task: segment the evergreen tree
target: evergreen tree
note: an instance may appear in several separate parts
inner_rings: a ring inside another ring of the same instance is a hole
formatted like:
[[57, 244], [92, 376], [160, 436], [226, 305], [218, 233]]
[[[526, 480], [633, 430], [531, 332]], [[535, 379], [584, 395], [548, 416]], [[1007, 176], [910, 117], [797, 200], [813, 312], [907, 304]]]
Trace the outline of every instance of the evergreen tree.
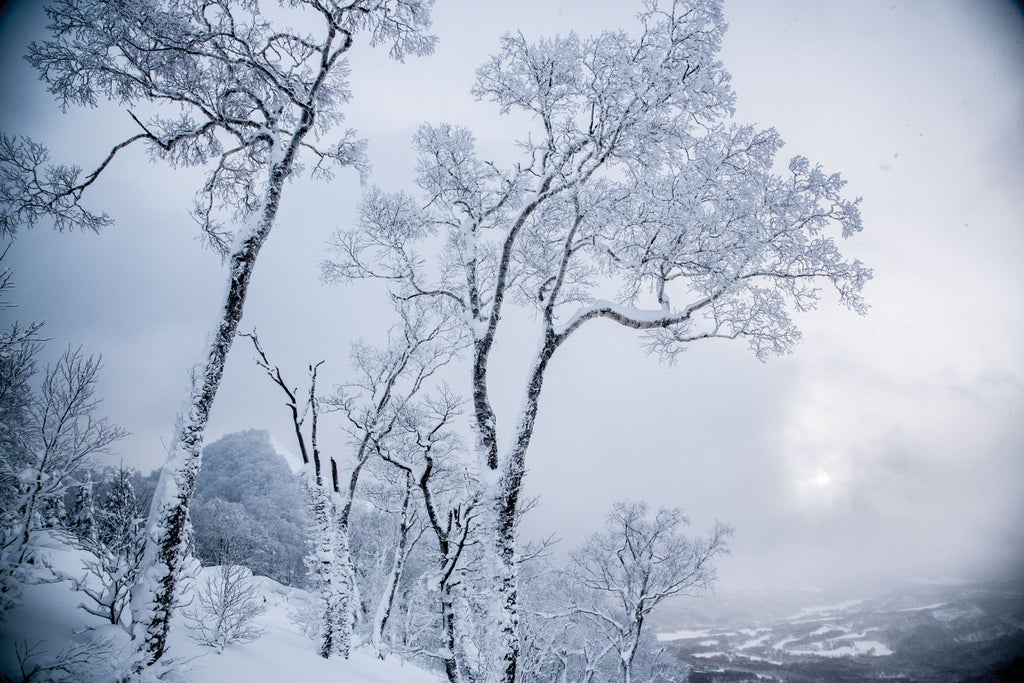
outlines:
[[96, 541], [96, 530], [93, 491], [93, 484], [91, 472], [87, 472], [85, 480], [78, 486], [74, 504], [74, 513], [71, 523], [71, 529], [82, 542], [89, 543]]
[[102, 501], [102, 505], [97, 515], [97, 534], [99, 543], [112, 554], [126, 560], [134, 557], [141, 540], [141, 511], [132, 480], [132, 472], [122, 465], [118, 468]]

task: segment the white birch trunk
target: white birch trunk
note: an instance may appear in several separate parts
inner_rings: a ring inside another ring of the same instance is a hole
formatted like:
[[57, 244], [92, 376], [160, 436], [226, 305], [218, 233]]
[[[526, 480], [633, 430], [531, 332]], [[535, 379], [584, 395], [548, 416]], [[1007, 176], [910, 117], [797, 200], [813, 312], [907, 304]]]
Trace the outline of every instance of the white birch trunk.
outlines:
[[195, 378], [188, 412], [179, 425], [155, 492], [147, 524], [145, 549], [140, 579], [132, 593], [133, 638], [137, 648], [127, 678], [139, 678], [142, 672], [165, 655], [171, 615], [174, 609], [182, 570], [186, 557], [190, 524], [189, 507], [201, 465], [204, 430], [222, 377], [227, 355], [234, 341], [243, 310], [248, 287], [259, 251], [268, 236], [277, 215], [282, 188], [291, 166], [300, 135], [293, 142], [283, 160], [271, 168], [266, 197], [260, 220], [254, 229], [240, 241], [230, 259], [230, 279], [220, 321], [214, 333], [206, 361], [201, 374]]
[[501, 664], [497, 680], [501, 683], [515, 683], [520, 650], [518, 597], [517, 532], [520, 496], [526, 469], [525, 458], [533, 434], [546, 367], [557, 346], [556, 340], [549, 326], [544, 341], [535, 358], [510, 452], [502, 464], [495, 505], [496, 530], [494, 551], [497, 563], [498, 619], [498, 648]]
[[414, 482], [411, 475], [407, 474], [406, 490], [403, 501], [402, 516], [399, 533], [399, 540], [394, 552], [392, 565], [385, 588], [380, 598], [376, 612], [371, 636], [371, 640], [377, 657], [383, 660], [385, 656], [384, 647], [384, 636], [393, 607], [399, 583], [404, 570], [405, 563], [410, 551], [409, 534], [412, 524], [412, 510], [411, 501]]
[[355, 610], [357, 601], [354, 566], [352, 560], [347, 519], [336, 521], [337, 539], [333, 579], [334, 601], [337, 607], [334, 624], [336, 639], [334, 654], [347, 659], [350, 653], [355, 623]]

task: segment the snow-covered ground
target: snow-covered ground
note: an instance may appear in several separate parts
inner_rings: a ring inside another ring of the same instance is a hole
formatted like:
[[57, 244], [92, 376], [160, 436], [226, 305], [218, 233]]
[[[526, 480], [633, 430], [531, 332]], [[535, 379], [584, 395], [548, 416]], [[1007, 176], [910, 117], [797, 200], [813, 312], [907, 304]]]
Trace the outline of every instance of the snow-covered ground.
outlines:
[[[717, 648], [688, 653], [692, 658], [709, 659], [738, 657], [776, 663], [771, 657], [759, 656], [772, 652], [793, 657], [857, 657], [868, 656], [881, 657], [893, 654], [893, 649], [868, 633], [880, 631], [875, 627], [854, 631], [836, 621], [836, 615], [856, 606], [863, 604], [864, 600], [850, 600], [839, 604], [802, 609], [790, 619], [784, 621], [790, 634], [772, 643], [773, 631], [769, 628], [680, 630], [671, 632], [657, 633], [659, 642], [686, 641], [689, 648]], [[755, 650], [761, 654], [751, 654], [746, 650]], [[728, 651], [716, 649], [726, 647]]]
[[[190, 683], [264, 683], [334, 681], [350, 683], [439, 683], [442, 677], [400, 661], [379, 661], [368, 651], [357, 649], [350, 660], [325, 660], [316, 654], [314, 644], [292, 617], [310, 606], [309, 593], [285, 586], [265, 577], [253, 578], [269, 609], [257, 619], [264, 630], [258, 640], [243, 644], [229, 644], [221, 654], [193, 639], [191, 626], [180, 615], [175, 618], [169, 641], [169, 655], [179, 662], [178, 681]], [[7, 675], [14, 680], [22, 680], [17, 653], [30, 651], [26, 667], [51, 664], [55, 655], [61, 651], [84, 651], [83, 661], [62, 679], [79, 683], [113, 683], [117, 663], [129, 641], [123, 630], [108, 624], [78, 608], [82, 595], [73, 590], [70, 580], [23, 586], [20, 603], [0, 622], [0, 681]], [[54, 568], [74, 576], [83, 576], [82, 552], [65, 546], [59, 538], [38, 534], [45, 545], [44, 558]], [[197, 567], [196, 579], [202, 581], [212, 570]], [[185, 602], [191, 599], [186, 588]]]
[[786, 654], [795, 655], [811, 655], [823, 657], [879, 656], [886, 656], [894, 654], [885, 644], [875, 640], [829, 640], [808, 644], [802, 647], [788, 650]]
[[814, 621], [824, 617], [849, 610], [850, 608], [864, 603], [865, 599], [853, 599], [834, 604], [817, 606], [805, 608], [792, 617], [792, 621], [796, 623], [801, 620]]
[[656, 639], [660, 642], [665, 642], [679, 640], [687, 640], [699, 638], [705, 638], [717, 632], [710, 629], [690, 630], [684, 629], [675, 631], [656, 633]]

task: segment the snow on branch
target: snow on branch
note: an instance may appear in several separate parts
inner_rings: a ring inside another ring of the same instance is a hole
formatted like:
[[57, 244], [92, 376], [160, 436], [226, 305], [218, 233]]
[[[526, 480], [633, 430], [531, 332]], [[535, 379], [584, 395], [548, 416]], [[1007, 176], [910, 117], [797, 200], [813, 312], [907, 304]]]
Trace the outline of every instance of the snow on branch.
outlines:
[[[312, 176], [329, 179], [337, 166], [353, 166], [366, 173], [365, 145], [350, 129], [325, 146], [306, 138], [326, 138], [341, 119], [340, 107], [351, 97], [343, 58], [359, 33], [366, 33], [371, 45], [389, 45], [392, 58], [430, 53], [437, 39], [429, 34], [431, 0], [390, 0], [379, 3], [324, 4], [316, 0], [298, 0], [290, 4], [308, 9], [321, 21], [316, 30], [306, 33], [278, 27], [252, 2], [151, 1], [110, 6], [78, 0], [57, 0], [46, 7], [53, 39], [31, 44], [27, 59], [65, 110], [73, 106], [95, 107], [104, 99], [125, 106], [137, 131], [112, 147], [97, 168], [85, 176], [79, 167], [49, 163], [46, 147], [26, 138], [0, 135], [0, 234], [9, 236], [48, 217], [58, 230], [81, 229], [98, 230], [112, 222], [107, 215], [90, 212], [81, 205], [82, 197], [122, 149], [136, 142], [146, 142], [151, 156], [173, 166], [212, 166], [196, 196], [194, 216], [212, 247], [225, 256], [233, 239], [227, 221], [246, 221], [258, 212], [272, 180], [268, 171], [277, 165], [286, 176], [300, 171], [299, 155], [302, 150], [313, 157]], [[132, 109], [152, 112], [145, 120]]]
[[79, 202], [83, 193], [95, 180], [119, 150], [142, 136], [136, 136], [114, 148], [98, 168], [83, 179], [80, 166], [48, 165], [49, 153], [43, 145], [26, 137], [10, 137], [0, 132], [0, 237], [13, 238], [20, 227], [32, 227], [39, 221], [47, 217], [52, 217], [55, 229], [61, 232], [78, 229], [97, 232], [112, 222], [108, 215], [89, 212]]
[[212, 647], [221, 653], [228, 644], [249, 642], [258, 639], [266, 628], [257, 620], [267, 611], [268, 606], [248, 568], [238, 565], [225, 565], [207, 570], [207, 576], [196, 581], [195, 596], [198, 603], [184, 613], [192, 628], [194, 638], [202, 644]]

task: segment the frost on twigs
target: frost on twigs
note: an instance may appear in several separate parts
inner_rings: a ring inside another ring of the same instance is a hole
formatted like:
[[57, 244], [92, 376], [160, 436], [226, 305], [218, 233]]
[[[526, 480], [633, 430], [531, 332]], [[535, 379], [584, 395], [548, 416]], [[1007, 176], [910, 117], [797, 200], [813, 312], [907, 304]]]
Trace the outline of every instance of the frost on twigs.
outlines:
[[676, 597], [701, 594], [712, 586], [716, 577], [715, 560], [728, 551], [727, 540], [733, 531], [718, 521], [706, 537], [687, 538], [681, 531], [688, 523], [680, 509], [661, 509], [652, 514], [643, 502], [618, 502], [607, 516], [604, 530], [589, 537], [581, 548], [570, 553], [571, 563], [567, 575], [572, 585], [571, 601], [568, 612], [576, 628], [598, 634], [601, 641], [611, 644], [617, 658], [620, 681], [631, 682], [635, 660], [644, 648], [644, 623], [663, 602]]
[[0, 132], [0, 238], [13, 238], [20, 227], [32, 227], [41, 220], [50, 217], [56, 230], [63, 232], [78, 229], [96, 232], [113, 222], [106, 214], [96, 214], [84, 208], [79, 202], [84, 189], [94, 180], [93, 176], [82, 177], [82, 169], [73, 165], [48, 165], [49, 153], [43, 145], [23, 136], [11, 137]]
[[311, 176], [329, 179], [336, 167], [353, 166], [366, 173], [365, 145], [350, 128], [337, 135], [334, 129], [342, 120], [341, 107], [350, 99], [346, 54], [362, 33], [370, 45], [387, 45], [393, 58], [431, 53], [437, 38], [428, 34], [432, 0], [394, 0], [348, 3], [290, 0], [291, 11], [318, 18], [301, 31], [278, 25], [261, 11], [260, 3], [247, 1], [157, 0], [112, 4], [78, 0], [55, 0], [46, 7], [52, 39], [30, 44], [27, 58], [65, 112], [75, 106], [94, 107], [106, 101], [124, 107], [133, 124], [89, 173], [76, 166], [50, 164], [46, 147], [23, 137], [0, 136], [0, 235], [13, 235], [19, 227], [30, 227], [48, 217], [60, 231], [79, 228], [98, 230], [111, 222], [107, 215], [91, 213], [80, 204], [85, 192], [124, 148], [144, 144], [151, 159], [165, 161], [172, 167], [206, 167], [206, 179], [198, 190], [192, 212], [209, 244], [226, 257], [238, 226], [257, 217], [285, 178], [300, 172], [303, 156], [311, 160]]
[[208, 570], [206, 577], [196, 580], [195, 591], [196, 604], [183, 612], [192, 630], [193, 636], [199, 643], [215, 648], [219, 653], [229, 644], [250, 642], [259, 638], [266, 627], [257, 621], [269, 608], [249, 570], [242, 565], [225, 565]]
[[81, 556], [83, 574], [76, 576], [59, 573], [60, 578], [69, 580], [82, 595], [81, 609], [129, 632], [131, 619], [129, 607], [130, 593], [138, 578], [144, 547], [139, 506], [130, 472], [122, 466], [109, 476], [107, 493], [101, 500], [95, 515], [93, 533], [85, 536], [79, 535], [79, 543], [84, 551]]
[[97, 680], [110, 670], [112, 662], [111, 651], [111, 643], [103, 639], [89, 639], [83, 636], [75, 636], [56, 652], [49, 641], [37, 641], [31, 642], [24, 640], [11, 644], [23, 683], [34, 681], [53, 683], [70, 683], [74, 681]]
[[27, 566], [35, 563], [33, 538], [41, 528], [56, 526], [61, 523], [63, 501], [68, 488], [96, 454], [108, 452], [108, 448], [125, 434], [123, 430], [98, 414], [100, 400], [97, 395], [97, 384], [101, 365], [98, 357], [86, 357], [80, 349], [67, 349], [54, 364], [43, 371], [37, 389], [28, 383], [36, 372], [35, 355], [42, 346], [23, 340], [12, 348], [0, 348], [0, 444], [3, 448], [0, 452], [0, 614], [10, 606], [18, 584], [25, 580]]

